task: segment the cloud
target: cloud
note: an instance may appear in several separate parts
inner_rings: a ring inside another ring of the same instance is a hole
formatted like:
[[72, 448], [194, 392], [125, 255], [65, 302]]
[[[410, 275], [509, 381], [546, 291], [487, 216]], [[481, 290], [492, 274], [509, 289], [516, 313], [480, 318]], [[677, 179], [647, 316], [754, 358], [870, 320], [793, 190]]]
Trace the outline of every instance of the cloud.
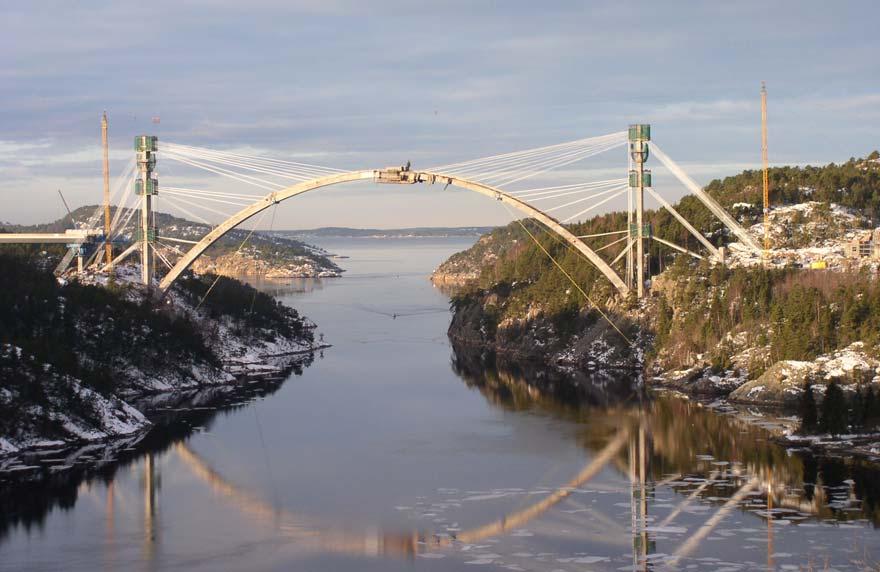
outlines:
[[[870, 56], [879, 44], [871, 28], [880, 16], [877, 3], [856, 1], [840, 7], [807, 0], [796, 11], [752, 1], [723, 5], [634, 4], [609, 1], [538, 4], [522, 0], [500, 3], [325, 0], [194, 0], [157, 0], [148, 6], [108, 0], [81, 3], [37, 1], [10, 3], [0, 24], [0, 49], [11, 56], [0, 60], [0, 211], [5, 219], [34, 215], [40, 205], [23, 206], [18, 193], [63, 183], [74, 198], [89, 202], [100, 184], [98, 120], [103, 109], [110, 111], [113, 172], [131, 157], [130, 138], [140, 132], [156, 132], [161, 140], [302, 159], [343, 168], [371, 167], [413, 161], [414, 166], [452, 162], [614, 131], [638, 120], [655, 123], [657, 137], [679, 160], [692, 162], [695, 177], [720, 177], [758, 157], [758, 82], [762, 76], [771, 80], [771, 158], [837, 160], [866, 152], [877, 144], [872, 121], [880, 115], [880, 77]], [[613, 164], [583, 164], [553, 176], [565, 181], [627, 169], [621, 153]], [[431, 217], [455, 221], [460, 212], [439, 202]], [[191, 176], [171, 168], [162, 177]], [[476, 205], [474, 214], [487, 213], [493, 209]], [[156, 114], [163, 119], [157, 127], [149, 119]]]
[[648, 115], [652, 121], [703, 121], [735, 117], [748, 113], [753, 113], [759, 108], [759, 104], [754, 101], [744, 100], [718, 100], [706, 102], [685, 101], [670, 103], [654, 108]]

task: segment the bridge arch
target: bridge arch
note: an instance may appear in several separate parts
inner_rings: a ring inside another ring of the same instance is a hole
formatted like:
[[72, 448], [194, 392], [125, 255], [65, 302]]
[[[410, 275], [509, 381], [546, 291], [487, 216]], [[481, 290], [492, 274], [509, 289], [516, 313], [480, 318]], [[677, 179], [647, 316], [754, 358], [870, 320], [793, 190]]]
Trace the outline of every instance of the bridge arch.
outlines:
[[569, 231], [557, 220], [525, 202], [495, 187], [474, 181], [440, 173], [394, 168], [361, 170], [335, 174], [299, 183], [269, 194], [231, 216], [207, 234], [187, 252], [160, 281], [159, 290], [164, 294], [179, 277], [213, 244], [234, 228], [273, 205], [307, 192], [330, 186], [354, 181], [371, 180], [378, 182], [408, 184], [422, 183], [451, 185], [496, 199], [539, 221], [581, 253], [602, 272], [622, 295], [628, 295], [629, 289], [617, 273], [594, 251]]

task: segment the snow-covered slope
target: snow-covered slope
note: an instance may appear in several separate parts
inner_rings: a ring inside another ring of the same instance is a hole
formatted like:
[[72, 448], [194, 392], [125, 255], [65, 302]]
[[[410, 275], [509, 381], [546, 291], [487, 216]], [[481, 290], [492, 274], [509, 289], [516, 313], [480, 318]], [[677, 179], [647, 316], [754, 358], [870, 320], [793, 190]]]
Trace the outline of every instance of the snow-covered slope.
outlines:
[[[40, 291], [42, 313], [24, 309], [20, 315], [12, 313], [12, 320], [22, 322], [21, 332], [39, 331], [56, 322], [64, 323], [63, 351], [52, 345], [32, 345], [23, 337], [20, 345], [7, 344], [0, 346], [0, 456], [43, 445], [57, 446], [100, 441], [137, 435], [151, 426], [143, 413], [128, 403], [145, 395], [237, 383], [240, 379], [281, 374], [303, 361], [320, 345], [313, 342], [314, 324], [270, 299], [265, 306], [278, 330], [255, 326], [221, 308], [200, 306], [184, 286], [173, 288], [161, 302], [137, 282], [139, 267], [122, 265], [110, 276], [95, 274], [83, 276], [79, 285]], [[233, 283], [226, 287], [251, 302], [251, 291]], [[116, 313], [105, 311], [112, 306]]]
[[816, 393], [823, 394], [826, 385], [832, 381], [839, 383], [845, 391], [853, 391], [862, 383], [871, 383], [880, 384], [880, 362], [867, 354], [863, 342], [855, 342], [847, 347], [821, 356], [811, 362], [806, 361], [784, 360], [777, 362], [769, 368], [759, 377], [742, 385], [730, 394], [731, 401], [768, 404], [793, 405], [798, 401], [804, 390], [804, 386], [807, 380], [814, 382]]

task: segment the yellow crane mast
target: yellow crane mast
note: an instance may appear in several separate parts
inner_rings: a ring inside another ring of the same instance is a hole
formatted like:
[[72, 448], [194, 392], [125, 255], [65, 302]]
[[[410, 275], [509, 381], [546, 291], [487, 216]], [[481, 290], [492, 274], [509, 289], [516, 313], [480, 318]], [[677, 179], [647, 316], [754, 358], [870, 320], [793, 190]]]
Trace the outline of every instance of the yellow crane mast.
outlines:
[[108, 138], [108, 118], [105, 110], [102, 117], [101, 126], [103, 157], [103, 193], [105, 253], [106, 263], [110, 264], [112, 260], [112, 246], [110, 241], [111, 223], [109, 177], [109, 161]]
[[770, 209], [769, 202], [768, 147], [767, 138], [767, 96], [766, 85], [762, 81], [761, 92], [762, 146], [763, 182], [763, 229], [764, 233], [763, 248], [763, 258], [765, 267], [769, 260], [770, 241], [769, 214]]

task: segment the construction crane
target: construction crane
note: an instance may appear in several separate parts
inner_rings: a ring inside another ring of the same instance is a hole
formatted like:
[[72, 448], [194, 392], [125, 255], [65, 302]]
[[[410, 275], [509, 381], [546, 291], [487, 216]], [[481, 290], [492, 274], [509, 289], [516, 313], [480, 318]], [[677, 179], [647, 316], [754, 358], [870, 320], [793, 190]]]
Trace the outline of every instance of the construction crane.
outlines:
[[761, 109], [762, 131], [762, 141], [761, 145], [762, 153], [763, 175], [763, 230], [764, 234], [763, 241], [763, 258], [764, 266], [767, 266], [769, 259], [770, 241], [769, 214], [770, 209], [769, 202], [768, 148], [767, 137], [767, 92], [765, 82], [762, 81], [761, 90]]
[[102, 117], [101, 125], [103, 156], [103, 195], [104, 217], [104, 243], [106, 263], [109, 264], [112, 260], [112, 245], [110, 241], [111, 223], [110, 196], [109, 173], [108, 127], [108, 118], [105, 110]]

